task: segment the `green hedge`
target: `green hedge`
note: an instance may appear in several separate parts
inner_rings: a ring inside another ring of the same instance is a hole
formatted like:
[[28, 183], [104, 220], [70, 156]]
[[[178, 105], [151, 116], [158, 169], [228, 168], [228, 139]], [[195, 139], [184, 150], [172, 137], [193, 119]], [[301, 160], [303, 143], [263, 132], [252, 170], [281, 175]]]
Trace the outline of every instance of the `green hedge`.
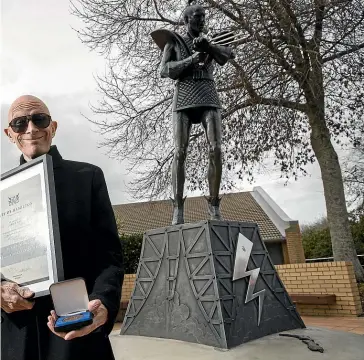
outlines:
[[143, 236], [143, 234], [137, 234], [129, 235], [121, 234], [119, 239], [123, 242], [124, 256], [124, 264], [125, 274], [132, 274], [136, 273], [138, 266], [141, 251]]
[[[329, 257], [333, 256], [332, 251], [331, 237], [330, 234], [326, 219], [322, 219], [311, 225], [302, 227], [302, 238], [305, 256], [308, 259], [312, 258]], [[362, 216], [358, 219], [350, 221], [351, 230], [353, 237], [357, 254], [364, 254], [364, 216]]]

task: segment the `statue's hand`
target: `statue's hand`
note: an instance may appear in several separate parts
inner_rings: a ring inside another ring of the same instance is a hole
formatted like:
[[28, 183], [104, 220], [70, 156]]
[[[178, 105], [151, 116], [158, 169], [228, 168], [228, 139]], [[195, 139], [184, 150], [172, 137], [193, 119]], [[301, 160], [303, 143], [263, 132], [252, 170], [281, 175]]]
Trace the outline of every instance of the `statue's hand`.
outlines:
[[199, 38], [195, 38], [193, 41], [194, 50], [199, 52], [203, 52], [207, 53], [208, 52], [210, 48], [210, 44], [208, 40], [204, 37], [197, 37]]
[[204, 53], [198, 52], [194, 52], [196, 53], [193, 53], [191, 57], [192, 57], [192, 63], [194, 64], [204, 62], [205, 58], [206, 58], [206, 54]]

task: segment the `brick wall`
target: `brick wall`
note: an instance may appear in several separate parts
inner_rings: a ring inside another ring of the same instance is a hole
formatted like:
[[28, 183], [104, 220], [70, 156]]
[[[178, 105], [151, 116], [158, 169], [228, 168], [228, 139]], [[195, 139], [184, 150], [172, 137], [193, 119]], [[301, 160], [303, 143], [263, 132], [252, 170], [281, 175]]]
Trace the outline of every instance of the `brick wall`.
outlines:
[[297, 304], [297, 309], [301, 315], [336, 316], [357, 316], [363, 313], [360, 300], [358, 287], [356, 282], [352, 263], [342, 261], [338, 262], [296, 264], [280, 265], [276, 266], [279, 275], [289, 293], [294, 294], [336, 294], [336, 303], [332, 305], [307, 305]]
[[134, 287], [135, 277], [136, 279], [136, 274], [125, 274], [124, 276], [124, 280], [122, 290], [122, 301], [129, 301], [130, 298]]
[[288, 253], [287, 242], [282, 242], [282, 248], [283, 258], [284, 264], [289, 264], [290, 262]]
[[288, 261], [289, 264], [305, 263], [305, 256], [302, 242], [302, 238], [300, 228], [298, 223], [292, 225], [285, 230], [286, 234], [286, 238]]
[[[363, 313], [360, 300], [359, 293], [355, 278], [353, 267], [350, 262], [331, 262], [327, 263], [295, 264], [277, 265], [276, 268], [289, 294], [336, 294], [336, 303], [332, 305], [305, 305], [297, 304], [297, 308], [301, 315], [334, 316], [357, 316]], [[134, 285], [136, 274], [125, 274], [122, 292], [122, 301], [129, 301]], [[122, 321], [126, 310], [121, 308], [116, 321]]]
[[136, 277], [136, 274], [125, 274], [124, 276], [124, 280], [123, 284], [122, 291], [121, 305], [118, 313], [116, 318], [116, 322], [122, 322], [125, 316], [127, 303], [128, 303], [131, 296], [133, 290]]

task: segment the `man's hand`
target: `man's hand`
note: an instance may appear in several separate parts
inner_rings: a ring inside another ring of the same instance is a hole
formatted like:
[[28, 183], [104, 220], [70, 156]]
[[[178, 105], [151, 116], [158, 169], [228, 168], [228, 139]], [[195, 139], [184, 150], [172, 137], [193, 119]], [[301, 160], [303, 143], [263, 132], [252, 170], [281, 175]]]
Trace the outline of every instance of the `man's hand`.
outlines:
[[57, 316], [54, 310], [51, 311], [51, 315], [48, 318], [48, 322], [47, 324], [50, 330], [56, 335], [66, 340], [69, 340], [87, 335], [92, 332], [99, 327], [106, 323], [108, 316], [108, 312], [105, 306], [100, 302], [102, 301], [98, 300], [93, 300], [89, 302], [88, 306], [88, 310], [94, 314], [93, 323], [84, 327], [80, 329], [71, 331], [67, 333], [65, 332], [55, 332], [54, 327], [57, 320]]
[[208, 40], [206, 38], [202, 37], [198, 37], [193, 40], [193, 44], [195, 51], [202, 52], [203, 52], [207, 53], [210, 49], [210, 44]]
[[12, 282], [6, 281], [1, 281], [1, 308], [7, 313], [11, 313], [13, 312], [32, 309], [34, 305], [34, 301], [26, 300], [31, 298], [36, 294], [29, 289], [25, 287], [21, 287], [17, 284]]

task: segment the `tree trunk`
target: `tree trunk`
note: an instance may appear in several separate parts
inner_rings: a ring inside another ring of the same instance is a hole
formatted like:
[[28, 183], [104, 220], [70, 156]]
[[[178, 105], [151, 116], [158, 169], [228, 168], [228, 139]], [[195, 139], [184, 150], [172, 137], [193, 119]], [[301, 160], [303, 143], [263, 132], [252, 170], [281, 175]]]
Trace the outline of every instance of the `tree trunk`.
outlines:
[[331, 142], [329, 130], [326, 125], [324, 111], [324, 106], [311, 106], [308, 113], [309, 120], [311, 128], [311, 144], [319, 164], [323, 183], [328, 222], [330, 231], [334, 260], [339, 261], [349, 261], [353, 263], [357, 281], [364, 281], [364, 271], [358, 259], [349, 223], [344, 192], [343, 182], [341, 170], [337, 154]]

